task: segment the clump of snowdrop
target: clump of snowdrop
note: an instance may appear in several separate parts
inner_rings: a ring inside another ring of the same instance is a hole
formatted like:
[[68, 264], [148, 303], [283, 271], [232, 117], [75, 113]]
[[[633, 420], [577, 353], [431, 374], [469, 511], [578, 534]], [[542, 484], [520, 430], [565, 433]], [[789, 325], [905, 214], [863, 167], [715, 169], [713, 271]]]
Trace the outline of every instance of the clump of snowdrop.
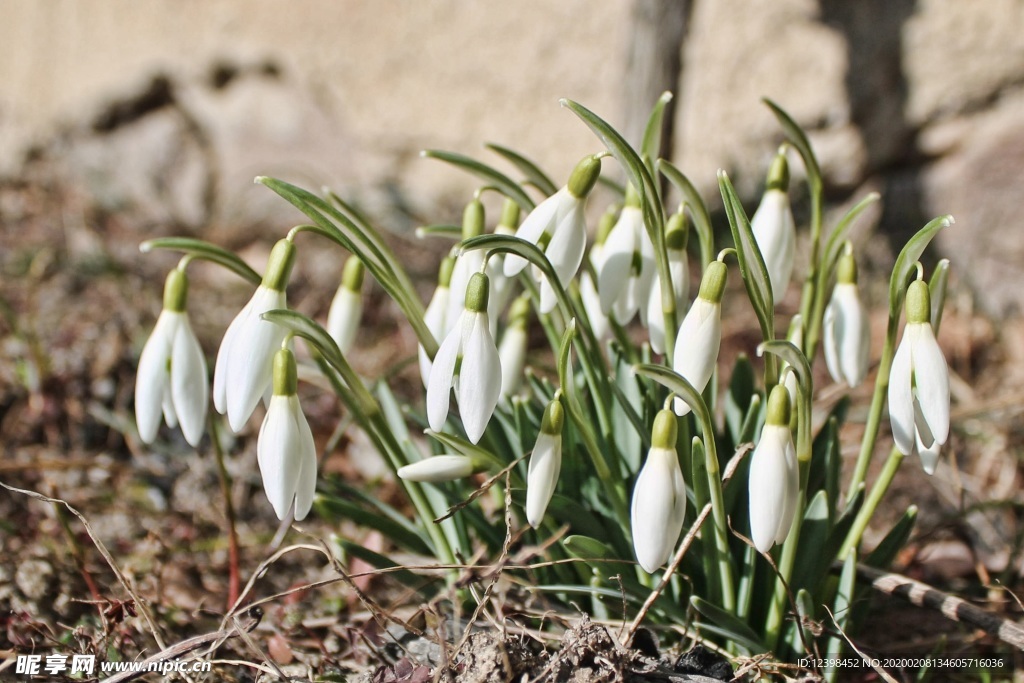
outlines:
[[790, 414], [791, 410], [789, 392], [784, 386], [778, 385], [771, 391], [767, 407], [765, 427], [751, 458], [748, 489], [751, 539], [759, 552], [766, 552], [776, 543], [782, 543], [788, 535], [792, 524], [799, 493], [799, 470], [790, 425]]
[[766, 186], [761, 202], [751, 220], [751, 227], [768, 272], [774, 300], [776, 304], [783, 298], [791, 277], [795, 255], [796, 240], [795, 225], [788, 196], [789, 172], [784, 148], [776, 156], [769, 171]]
[[166, 279], [162, 311], [140, 357], [135, 393], [135, 412], [140, 437], [147, 445], [155, 440], [162, 416], [170, 428], [180, 425], [186, 440], [191, 446], [198, 446], [204, 432], [208, 406], [209, 382], [205, 357], [190, 324], [186, 311], [188, 283], [185, 271], [179, 268], [171, 271]]
[[657, 413], [652, 431], [651, 446], [648, 456], [637, 478], [633, 491], [631, 513], [631, 526], [634, 550], [638, 561], [645, 571], [652, 573], [667, 562], [681, 534], [686, 504], [686, 494], [685, 483], [676, 448], [678, 429], [676, 416], [672, 410], [664, 409]]
[[343, 270], [342, 281], [331, 303], [327, 321], [327, 330], [344, 355], [351, 350], [357, 335], [363, 311], [362, 287], [365, 269], [363, 263], [355, 256], [349, 256]]

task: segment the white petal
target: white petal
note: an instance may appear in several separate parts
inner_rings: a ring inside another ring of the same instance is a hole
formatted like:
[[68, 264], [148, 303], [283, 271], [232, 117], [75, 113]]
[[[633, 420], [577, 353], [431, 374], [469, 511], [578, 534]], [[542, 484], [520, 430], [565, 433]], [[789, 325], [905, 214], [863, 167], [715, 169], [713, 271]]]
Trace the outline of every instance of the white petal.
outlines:
[[347, 354], [353, 346], [359, 327], [363, 311], [362, 294], [350, 290], [342, 284], [337, 291], [332, 301], [327, 320], [327, 331], [337, 344], [343, 355]]
[[677, 485], [680, 480], [675, 474], [679, 467], [676, 454], [673, 450], [652, 448], [635, 484], [631, 508], [631, 522], [634, 550], [641, 567], [649, 573], [653, 573], [668, 560], [681, 530], [681, 520], [678, 515], [679, 505]]
[[522, 383], [527, 347], [527, 332], [520, 325], [507, 328], [502, 338], [498, 351], [501, 369], [501, 385], [500, 396], [505, 397], [510, 397], [518, 391]]
[[143, 349], [139, 362], [135, 390], [135, 406], [136, 418], [139, 434], [143, 442], [150, 443], [154, 440], [162, 418], [163, 404], [169, 381], [168, 369], [173, 339], [181, 314], [163, 311], [158, 318], [153, 330]]
[[227, 382], [229, 361], [233, 354], [233, 347], [239, 331], [246, 326], [253, 307], [255, 298], [255, 293], [229, 325], [220, 344], [215, 364], [214, 379], [214, 407], [221, 414], [225, 414], [227, 410]]
[[317, 472], [317, 460], [315, 444], [312, 433], [307, 420], [299, 404], [297, 397], [290, 397], [298, 432], [298, 443], [292, 454], [298, 459], [298, 471], [296, 485], [294, 506], [295, 512], [294, 517], [295, 521], [301, 521], [309, 514], [315, 495]]
[[556, 306], [558, 302], [557, 296], [547, 277], [541, 274], [538, 281], [540, 294], [540, 300], [538, 304], [538, 312], [542, 314], [550, 313]]
[[254, 295], [253, 306], [243, 326], [239, 328], [228, 359], [227, 392], [227, 412], [230, 426], [236, 433], [243, 428], [271, 381], [274, 354], [279, 350], [286, 335], [286, 329], [261, 319], [260, 315], [268, 310], [286, 308], [285, 293], [260, 286]]
[[751, 227], [757, 244], [761, 252], [768, 272], [774, 298], [776, 302], [782, 299], [789, 284], [795, 255], [795, 225], [786, 193], [778, 189], [770, 189], [765, 192], [759, 206], [751, 220]]
[[892, 362], [889, 379], [888, 394], [888, 402], [891, 428], [897, 448], [905, 455], [910, 455], [914, 445], [914, 399], [912, 389], [912, 360], [911, 342], [912, 332], [908, 324]]
[[657, 354], [665, 354], [665, 332], [664, 315], [661, 304], [661, 296], [660, 279], [656, 277], [651, 288], [647, 303], [646, 326], [648, 330], [651, 348]]
[[916, 448], [921, 461], [922, 466], [925, 472], [930, 475], [934, 474], [940, 456], [941, 444], [933, 441], [932, 446], [926, 446], [922, 443], [921, 434], [916, 434]]
[[[278, 518], [283, 520], [291, 509], [295, 493], [300, 468], [296, 455], [301, 447], [300, 434], [296, 420], [297, 404], [297, 397], [276, 395], [272, 398], [261, 429], [257, 446], [258, 460], [266, 494]], [[293, 400], [296, 404], [294, 411], [290, 405]]]
[[474, 316], [473, 328], [464, 348], [462, 366], [459, 374], [460, 382], [459, 407], [467, 436], [472, 443], [477, 443], [485, 430], [500, 397], [502, 376], [500, 358], [489, 330], [486, 314], [477, 312]]
[[913, 368], [917, 398], [920, 403], [921, 410], [930, 430], [938, 444], [944, 444], [948, 438], [950, 398], [948, 367], [929, 323], [913, 324], [918, 330], [913, 341], [912, 353], [913, 357]]
[[[450, 292], [449, 288], [438, 286], [435, 291], [424, 313], [424, 322], [436, 340], [443, 340], [445, 336], [450, 331], [446, 323], [448, 317], [447, 312]], [[424, 389], [428, 386], [429, 379], [432, 362], [421, 345], [418, 352], [420, 373]]]
[[601, 309], [606, 315], [612, 312], [613, 305], [621, 296], [625, 285], [630, 276], [634, 252], [638, 248], [635, 223], [627, 217], [627, 212], [639, 210], [627, 206], [609, 234], [601, 252], [602, 264], [598, 274], [597, 288], [600, 295]]
[[[698, 297], [694, 302], [684, 319], [677, 336], [674, 354], [674, 370], [685, 378], [699, 393], [704, 391], [714, 371], [721, 345], [721, 306]], [[675, 401], [675, 412], [679, 415], [686, 415], [691, 409], [680, 398]]]
[[845, 381], [842, 372], [840, 361], [839, 341], [836, 329], [837, 325], [837, 318], [840, 314], [834, 293], [824, 313], [822, 324], [823, 328], [822, 343], [827, 367], [831, 377], [837, 383]]
[[440, 455], [430, 457], [400, 468], [397, 472], [398, 476], [406, 481], [436, 483], [440, 483], [467, 477], [473, 473], [474, 467], [471, 459], [462, 455]]
[[[516, 233], [516, 237], [536, 245], [545, 232], [550, 233], [552, 229], [561, 204], [569, 194], [565, 187], [558, 192], [549, 197], [536, 207], [523, 221]], [[507, 254], [503, 266], [504, 274], [508, 277], [513, 277], [519, 274], [528, 263], [525, 259], [514, 254]]]
[[593, 280], [588, 272], [584, 272], [580, 279], [580, 296], [592, 330], [596, 339], [600, 340], [608, 334], [609, 330], [608, 319], [601, 309], [599, 296]]
[[775, 542], [781, 544], [785, 542], [791, 529], [796, 510], [799, 491], [799, 468], [791, 435], [787, 429], [787, 437], [785, 441], [786, 486], [783, 511], [776, 534]]
[[194, 447], [198, 445], [204, 433], [209, 398], [209, 381], [206, 360], [201, 347], [186, 317], [182, 313], [182, 320], [174, 339], [171, 362], [171, 392], [174, 408], [187, 442]]
[[539, 527], [557, 485], [561, 467], [562, 453], [562, 440], [560, 435], [547, 434], [542, 432], [538, 438], [529, 462], [525, 508], [528, 523], [535, 528]]
[[162, 411], [164, 420], [171, 429], [177, 428], [178, 424], [178, 418], [174, 406], [169, 382], [165, 387], [164, 396], [162, 402]]
[[789, 474], [786, 456], [786, 440], [789, 433], [788, 427], [767, 425], [763, 428], [761, 438], [751, 457], [748, 485], [751, 539], [759, 552], [767, 552], [775, 543], [788, 508]]
[[545, 252], [563, 288], [567, 288], [570, 280], [575, 276], [583, 259], [586, 243], [586, 227], [584, 221], [583, 202], [576, 200], [564, 217], [557, 225]]
[[462, 328], [473, 323], [465, 311], [460, 317], [457, 327], [449, 332], [441, 344], [431, 367], [426, 396], [428, 423], [433, 431], [441, 431], [447, 418], [455, 368], [461, 348]]

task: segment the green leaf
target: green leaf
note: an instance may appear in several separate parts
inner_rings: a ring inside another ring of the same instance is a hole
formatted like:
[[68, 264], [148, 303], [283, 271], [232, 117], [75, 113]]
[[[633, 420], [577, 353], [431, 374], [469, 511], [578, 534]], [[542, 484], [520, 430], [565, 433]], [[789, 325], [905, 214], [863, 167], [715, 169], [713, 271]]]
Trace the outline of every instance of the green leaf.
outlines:
[[438, 579], [431, 577], [418, 576], [409, 570], [398, 568], [402, 566], [385, 555], [369, 550], [356, 543], [336, 537], [335, 541], [340, 545], [346, 554], [362, 560], [377, 569], [395, 570], [387, 572], [387, 574], [409, 588], [419, 591]]
[[864, 561], [867, 565], [881, 569], [888, 570], [900, 551], [906, 544], [912, 532], [916, 521], [918, 510], [917, 506], [911, 505], [878, 545], [867, 556]]
[[742, 278], [761, 327], [763, 339], [769, 341], [774, 339], [774, 310], [773, 295], [767, 270], [761, 253], [753, 234], [751, 226], [736, 192], [724, 171], [718, 171], [719, 183], [736, 249]]
[[758, 354], [769, 353], [776, 355], [788, 364], [796, 374], [799, 386], [796, 409], [797, 413], [797, 441], [796, 446], [798, 459], [807, 463], [811, 458], [812, 452], [812, 444], [810, 436], [811, 408], [811, 402], [813, 394], [812, 376], [809, 362], [803, 352], [790, 342], [781, 340], [765, 341], [758, 346]]
[[436, 159], [453, 165], [478, 177], [495, 186], [504, 194], [515, 201], [526, 212], [531, 211], [536, 205], [520, 185], [504, 174], [492, 167], [470, 157], [455, 153], [438, 150], [425, 150], [421, 152], [421, 157]]
[[140, 251], [145, 254], [155, 249], [163, 249], [181, 252], [195, 259], [207, 260], [217, 264], [233, 272], [254, 285], [259, 285], [262, 281], [262, 276], [250, 267], [235, 254], [209, 242], [192, 238], [178, 237], [149, 239], [140, 245]]
[[468, 457], [477, 462], [484, 462], [491, 463], [496, 470], [500, 470], [506, 466], [498, 456], [484, 448], [452, 434], [437, 432], [427, 429], [426, 434], [444, 445], [451, 451]]
[[765, 97], [764, 102], [772, 111], [778, 120], [784, 132], [789, 140], [797, 150], [803, 161], [807, 173], [808, 183], [811, 187], [813, 192], [820, 192], [822, 185], [822, 178], [819, 165], [807, 137], [801, 127], [791, 118], [789, 114], [773, 101]]
[[932, 220], [910, 239], [899, 254], [894, 267], [890, 282], [889, 299], [890, 315], [897, 318], [902, 308], [909, 279], [917, 263], [927, 246], [940, 230], [954, 223], [953, 216], [945, 215]]
[[744, 353], [740, 353], [734, 365], [726, 393], [724, 406], [725, 420], [728, 432], [734, 446], [741, 444], [740, 437], [743, 424], [750, 406], [751, 400], [756, 394], [755, 375], [753, 366], [748, 356]]
[[539, 167], [536, 163], [519, 153], [509, 148], [493, 143], [487, 143], [485, 146], [511, 162], [528, 180], [532, 184], [548, 197], [557, 192], [558, 187]]
[[799, 544], [789, 585], [792, 590], [803, 588], [816, 592], [819, 582], [826, 576], [834, 556], [827, 556], [822, 552], [830, 532], [830, 503], [825, 491], [818, 491], [807, 506], [800, 529]]
[[378, 511], [371, 511], [350, 501], [331, 495], [321, 495], [316, 498], [315, 505], [318, 515], [334, 523], [344, 520], [352, 520], [361, 526], [376, 530], [393, 542], [407, 551], [422, 554], [430, 554], [431, 550], [429, 545], [419, 533], [383, 515]]
[[[854, 597], [856, 582], [856, 571], [857, 555], [856, 550], [852, 550], [844, 562], [832, 611], [836, 624], [839, 629], [845, 630], [850, 620]], [[841, 655], [844, 647], [844, 640], [839, 636], [834, 636], [828, 640], [825, 651], [828, 658], [836, 658]], [[840, 667], [825, 669], [825, 676], [827, 681], [835, 681], [839, 680]]]
[[616, 354], [614, 358], [615, 368], [614, 382], [610, 384], [616, 400], [611, 407], [613, 426], [613, 439], [629, 472], [638, 472], [640, 464], [642, 450], [650, 447], [650, 427], [644, 424], [641, 415], [644, 411], [641, 389], [636, 377], [629, 370], [630, 366], [621, 354]]
[[796, 593], [796, 622], [791, 629], [788, 640], [790, 648], [794, 653], [814, 654], [808, 651], [808, 647], [813, 647], [814, 636], [811, 630], [811, 624], [815, 614], [815, 608], [814, 601], [810, 593], [804, 589], [799, 589]]
[[941, 259], [937, 265], [929, 282], [929, 286], [931, 309], [931, 323], [935, 334], [937, 335], [940, 327], [946, 296], [948, 281], [948, 276], [950, 263], [948, 259]]
[[742, 620], [712, 603], [697, 596], [691, 596], [690, 603], [693, 608], [710, 622], [697, 625], [702, 630], [710, 632], [733, 641], [751, 653], [761, 653], [767, 650], [766, 646], [762, 643], [756, 633]]
[[857, 204], [848, 211], [832, 231], [826, 245], [825, 256], [821, 273], [827, 278], [840, 255], [845, 237], [856, 218], [867, 208], [879, 199], [880, 195], [876, 192], [871, 192]]
[[715, 246], [710, 214], [705, 203], [694, 185], [678, 168], [669, 161], [664, 159], [658, 159], [657, 166], [659, 172], [669, 180], [681, 193], [693, 219], [693, 223], [698, 236], [700, 246], [702, 267], [706, 268], [715, 257]]
[[[652, 379], [671, 390], [688, 404], [703, 425], [710, 423], [710, 414], [703, 398], [685, 378], [671, 369], [664, 366], [649, 364], [638, 364], [633, 367], [634, 372]], [[713, 438], [713, 434], [709, 434], [707, 438]]]
[[662, 93], [653, 107], [645, 128], [640, 149], [641, 155], [648, 160], [657, 159], [660, 155], [661, 141], [666, 107], [673, 97], [671, 92], [666, 91]]

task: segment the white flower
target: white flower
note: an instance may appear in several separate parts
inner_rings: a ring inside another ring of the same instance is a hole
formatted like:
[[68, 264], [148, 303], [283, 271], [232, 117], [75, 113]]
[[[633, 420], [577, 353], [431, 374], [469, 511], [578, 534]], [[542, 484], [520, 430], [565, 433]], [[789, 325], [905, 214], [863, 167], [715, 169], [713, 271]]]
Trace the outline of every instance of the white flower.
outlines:
[[836, 283], [829, 305], [824, 313], [823, 324], [823, 346], [827, 367], [835, 382], [845, 382], [851, 388], [857, 387], [867, 374], [869, 362], [870, 340], [870, 329], [868, 313], [860, 299], [856, 283]]
[[261, 315], [270, 310], [286, 308], [286, 296], [284, 290], [294, 257], [294, 246], [288, 240], [281, 240], [275, 246], [263, 281], [247, 304], [228, 327], [218, 351], [214, 376], [214, 406], [221, 415], [226, 412], [231, 429], [236, 432], [242, 429], [262, 396], [266, 393], [271, 383], [273, 357], [284, 339], [287, 332], [281, 327], [261, 319]]
[[316, 450], [311, 430], [301, 409], [296, 393], [297, 375], [294, 354], [286, 348], [278, 350], [273, 360], [274, 392], [259, 433], [257, 448], [258, 462], [266, 494], [278, 518], [283, 520], [294, 508], [294, 520], [299, 521], [305, 518], [311, 508], [315, 493], [317, 467]]
[[[538, 205], [527, 217], [517, 231], [516, 236], [539, 247], [546, 255], [562, 287], [566, 287], [577, 271], [582, 261], [586, 243], [586, 232], [584, 211], [586, 198], [596, 181], [600, 170], [600, 158], [588, 155], [577, 165], [567, 185]], [[540, 294], [539, 312], [546, 314], [553, 310], [557, 302], [553, 287], [546, 277], [539, 276]], [[505, 257], [504, 274], [508, 277], [513, 277], [522, 271], [527, 264], [526, 260], [516, 255], [510, 254]]]
[[[721, 261], [712, 261], [705, 273], [698, 296], [684, 318], [677, 335], [674, 352], [673, 369], [690, 383], [700, 393], [705, 389], [714, 371], [721, 345], [721, 297], [724, 290], [727, 268]], [[681, 399], [677, 398], [674, 405], [676, 414], [681, 416], [690, 413], [690, 406]]]
[[501, 383], [500, 359], [489, 329], [487, 312], [488, 284], [487, 275], [476, 273], [471, 279], [467, 290], [466, 305], [456, 325], [442, 343], [434, 359], [427, 387], [427, 414], [430, 427], [436, 431], [441, 431], [447, 418], [451, 390], [455, 387], [465, 430], [470, 442], [477, 443], [481, 437], [500, 397]]
[[670, 410], [661, 410], [656, 418], [653, 430], [652, 447], [634, 486], [631, 509], [631, 527], [635, 554], [642, 568], [649, 573], [653, 573], [669, 559], [681, 533], [684, 520], [686, 501], [685, 483], [675, 447], [677, 433], [676, 418]]
[[163, 309], [140, 357], [135, 393], [135, 412], [140, 438], [146, 443], [153, 443], [163, 415], [169, 426], [173, 427], [180, 423], [186, 442], [197, 447], [203, 435], [208, 405], [209, 385], [206, 360], [199, 343], [190, 325], [185, 309], [187, 282], [184, 272], [176, 269], [168, 275]]
[[351, 256], [346, 262], [341, 283], [331, 303], [327, 320], [327, 331], [338, 345], [342, 354], [347, 354], [353, 346], [359, 327], [363, 311], [363, 303], [361, 292], [364, 269], [362, 262], [356, 256]]
[[755, 240], [761, 252], [768, 273], [775, 304], [783, 298], [791, 277], [795, 255], [796, 239], [795, 225], [786, 191], [788, 184], [788, 170], [785, 155], [780, 153], [776, 158], [769, 173], [767, 187], [760, 204], [751, 220], [751, 226]]
[[655, 276], [654, 249], [644, 226], [642, 213], [635, 192], [631, 190], [627, 195], [632, 194], [634, 203], [629, 203], [624, 207], [618, 220], [610, 233], [602, 251], [602, 264], [598, 274], [598, 290], [600, 295], [602, 312], [612, 314], [620, 325], [626, 325], [641, 308], [646, 318], [646, 306], [652, 280]]
[[604, 338], [610, 331], [609, 320], [601, 309], [600, 298], [594, 282], [589, 272], [582, 272], [579, 287], [581, 300], [595, 338], [599, 340]]
[[[426, 326], [435, 339], [441, 339], [449, 333], [451, 327], [448, 316], [448, 306], [450, 298], [450, 289], [449, 285], [455, 260], [451, 257], [446, 257], [441, 263], [437, 286], [428, 305], [425, 310], [424, 319]], [[420, 373], [424, 388], [428, 386], [432, 361], [421, 344], [418, 349], [418, 354]], [[450, 322], [454, 324], [454, 318]]]
[[555, 398], [548, 405], [543, 416], [540, 432], [531, 455], [528, 470], [525, 511], [528, 523], [535, 528], [539, 527], [556, 488], [561, 468], [562, 454], [562, 430], [564, 423], [564, 412], [559, 399]]
[[[659, 275], [655, 272], [650, 285], [650, 293], [648, 298], [646, 318], [642, 322], [647, 326], [652, 350], [660, 354], [665, 353], [665, 344], [664, 313], [662, 309], [662, 302], [661, 283]], [[674, 294], [677, 315], [686, 309], [689, 286], [689, 277], [687, 259], [685, 250], [670, 248], [667, 252], [670, 276]]]
[[759, 441], [751, 457], [748, 488], [751, 539], [759, 552], [766, 552], [776, 543], [784, 543], [792, 525], [799, 493], [799, 470], [789, 424], [790, 410], [788, 389], [781, 385], [775, 387], [770, 395], [766, 421]]
[[933, 471], [938, 454], [938, 447], [946, 442], [949, 430], [949, 408], [950, 400], [948, 368], [934, 335], [930, 321], [930, 305], [928, 287], [923, 281], [913, 281], [906, 296], [907, 322], [902, 339], [893, 360], [889, 378], [888, 399], [891, 425], [897, 448], [906, 456], [916, 449], [921, 455], [925, 469]]
[[529, 300], [524, 296], [515, 302], [509, 316], [509, 324], [502, 336], [498, 349], [501, 368], [501, 397], [510, 397], [518, 391], [522, 383], [528, 342], [527, 322], [529, 313]]
[[436, 455], [399, 468], [397, 472], [398, 476], [404, 480], [416, 482], [439, 483], [467, 477], [474, 473], [475, 469], [472, 459], [462, 455]]

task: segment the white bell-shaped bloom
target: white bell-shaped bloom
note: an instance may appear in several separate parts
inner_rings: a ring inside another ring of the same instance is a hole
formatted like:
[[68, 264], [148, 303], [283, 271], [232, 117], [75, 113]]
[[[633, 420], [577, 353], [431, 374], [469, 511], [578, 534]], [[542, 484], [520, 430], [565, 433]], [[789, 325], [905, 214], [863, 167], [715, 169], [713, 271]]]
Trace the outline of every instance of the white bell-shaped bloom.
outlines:
[[523, 380], [528, 341], [527, 325], [529, 313], [529, 300], [525, 296], [520, 298], [514, 303], [509, 316], [509, 323], [502, 336], [498, 348], [498, 352], [501, 368], [501, 387], [500, 396], [506, 398], [510, 397], [519, 391]]
[[405, 481], [432, 483], [442, 483], [467, 477], [473, 474], [476, 468], [472, 459], [463, 455], [439, 455], [429, 457], [402, 467], [398, 469], [397, 475]]
[[841, 256], [837, 269], [837, 282], [823, 317], [823, 346], [827, 367], [834, 381], [844, 382], [851, 388], [858, 386], [868, 372], [870, 345], [870, 332], [869, 315], [860, 298], [858, 289], [856, 263], [850, 251]]
[[[666, 230], [666, 243], [667, 257], [674, 296], [675, 310], [678, 317], [686, 309], [689, 291], [689, 272], [686, 251], [687, 228], [684, 213], [675, 213], [669, 220], [669, 224]], [[656, 269], [650, 282], [650, 291], [647, 301], [646, 315], [641, 311], [642, 323], [647, 327], [652, 350], [660, 354], [665, 353], [665, 326], [660, 277]]]
[[[448, 321], [448, 306], [450, 298], [450, 281], [454, 264], [454, 258], [449, 256], [442, 261], [439, 273], [437, 286], [425, 310], [424, 321], [426, 326], [436, 340], [441, 340], [449, 333], [454, 320]], [[425, 389], [428, 385], [432, 361], [421, 344], [418, 349], [418, 357], [420, 374]]]
[[891, 425], [896, 446], [906, 456], [917, 450], [921, 454], [925, 468], [933, 471], [938, 455], [938, 447], [945, 443], [948, 437], [950, 399], [948, 366], [934, 335], [930, 321], [930, 298], [927, 285], [920, 281], [913, 281], [908, 290], [906, 300], [907, 322], [902, 339], [893, 360], [889, 377], [888, 398]]
[[[467, 286], [472, 275], [480, 271], [483, 265], [485, 253], [481, 250], [474, 250], [457, 254], [451, 276], [450, 285], [451, 291], [447, 315], [450, 320], [455, 320], [461, 313], [464, 307]], [[475, 198], [466, 205], [463, 213], [462, 232], [462, 240], [468, 240], [483, 234], [485, 219], [484, 207], [479, 199]]]
[[617, 323], [625, 326], [642, 307], [646, 318], [647, 298], [656, 269], [654, 249], [644, 225], [639, 198], [631, 186], [627, 191], [627, 203], [607, 238], [602, 251], [602, 263], [598, 276], [598, 290], [600, 295], [602, 311], [607, 315], [613, 315]]
[[184, 271], [175, 269], [168, 275], [164, 297], [164, 307], [140, 357], [135, 393], [135, 412], [140, 438], [146, 443], [153, 443], [163, 415], [169, 427], [180, 425], [186, 440], [191, 446], [197, 446], [203, 436], [208, 406], [209, 381], [205, 356], [189, 322], [185, 309], [187, 290], [187, 279]]
[[[721, 346], [721, 298], [724, 290], [727, 271], [725, 264], [720, 261], [713, 261], [708, 267], [704, 275], [699, 293], [686, 315], [677, 334], [674, 352], [673, 369], [682, 376], [700, 393], [705, 389], [714, 371]], [[689, 413], [691, 408], [684, 400], [676, 398], [674, 405], [676, 414], [681, 416]]]
[[610, 326], [608, 318], [601, 309], [600, 298], [594, 281], [589, 272], [583, 272], [580, 277], [579, 288], [581, 301], [595, 339], [600, 340], [607, 336], [610, 331]]
[[645, 571], [652, 573], [665, 564], [669, 559], [681, 533], [685, 515], [686, 497], [685, 484], [676, 449], [677, 428], [675, 415], [669, 410], [662, 410], [657, 415], [653, 430], [652, 447], [635, 483], [631, 507], [631, 527], [634, 549], [638, 562]]
[[327, 320], [327, 330], [343, 354], [347, 354], [353, 346], [359, 327], [363, 311], [363, 301], [361, 291], [365, 268], [357, 256], [350, 256], [346, 262], [343, 272], [342, 281], [331, 303]]
[[500, 358], [489, 329], [487, 312], [488, 280], [486, 275], [477, 272], [470, 280], [466, 297], [466, 307], [461, 314], [457, 323], [442, 343], [434, 359], [427, 387], [427, 414], [430, 427], [436, 431], [441, 431], [447, 418], [451, 391], [455, 386], [465, 431], [470, 441], [476, 443], [481, 438], [500, 397], [501, 383]]
[[227, 414], [230, 427], [235, 432], [241, 431], [260, 399], [266, 394], [271, 384], [273, 357], [285, 338], [286, 330], [261, 318], [262, 314], [270, 310], [287, 308], [285, 289], [294, 259], [294, 245], [288, 240], [280, 240], [274, 248], [263, 281], [247, 304], [228, 327], [218, 351], [214, 375], [214, 406], [220, 414]]
[[258, 462], [266, 494], [278, 518], [283, 520], [293, 509], [296, 522], [304, 519], [311, 508], [315, 494], [317, 467], [315, 444], [310, 427], [301, 409], [297, 395], [297, 371], [294, 356], [289, 348], [278, 349], [273, 359], [273, 393], [259, 433], [257, 448]]
[[784, 543], [792, 525], [799, 493], [799, 469], [790, 428], [790, 411], [789, 394], [786, 388], [780, 385], [773, 388], [769, 399], [766, 422], [759, 441], [751, 457], [748, 485], [751, 539], [759, 552], [766, 552], [776, 543]]
[[562, 454], [562, 429], [564, 425], [564, 411], [559, 399], [555, 398], [547, 405], [542, 421], [540, 431], [529, 461], [525, 509], [528, 523], [535, 528], [539, 527], [543, 520], [545, 512], [557, 486], [561, 468]]
[[[582, 261], [586, 245], [585, 200], [595, 183], [600, 171], [600, 157], [588, 156], [583, 159], [574, 170], [568, 184], [540, 204], [527, 216], [516, 233], [517, 237], [538, 246], [546, 255], [562, 287], [566, 287], [577, 271]], [[538, 279], [540, 291], [539, 312], [547, 313], [554, 309], [557, 301], [552, 284], [535, 270], [534, 275]], [[504, 274], [508, 277], [514, 277], [524, 269], [528, 261], [516, 255], [508, 254], [504, 262]]]
[[768, 273], [774, 300], [777, 304], [784, 296], [791, 277], [795, 255], [796, 241], [795, 225], [787, 192], [788, 184], [788, 167], [784, 153], [779, 153], [769, 172], [767, 188], [757, 209], [751, 220], [751, 226], [755, 240], [763, 258]]

